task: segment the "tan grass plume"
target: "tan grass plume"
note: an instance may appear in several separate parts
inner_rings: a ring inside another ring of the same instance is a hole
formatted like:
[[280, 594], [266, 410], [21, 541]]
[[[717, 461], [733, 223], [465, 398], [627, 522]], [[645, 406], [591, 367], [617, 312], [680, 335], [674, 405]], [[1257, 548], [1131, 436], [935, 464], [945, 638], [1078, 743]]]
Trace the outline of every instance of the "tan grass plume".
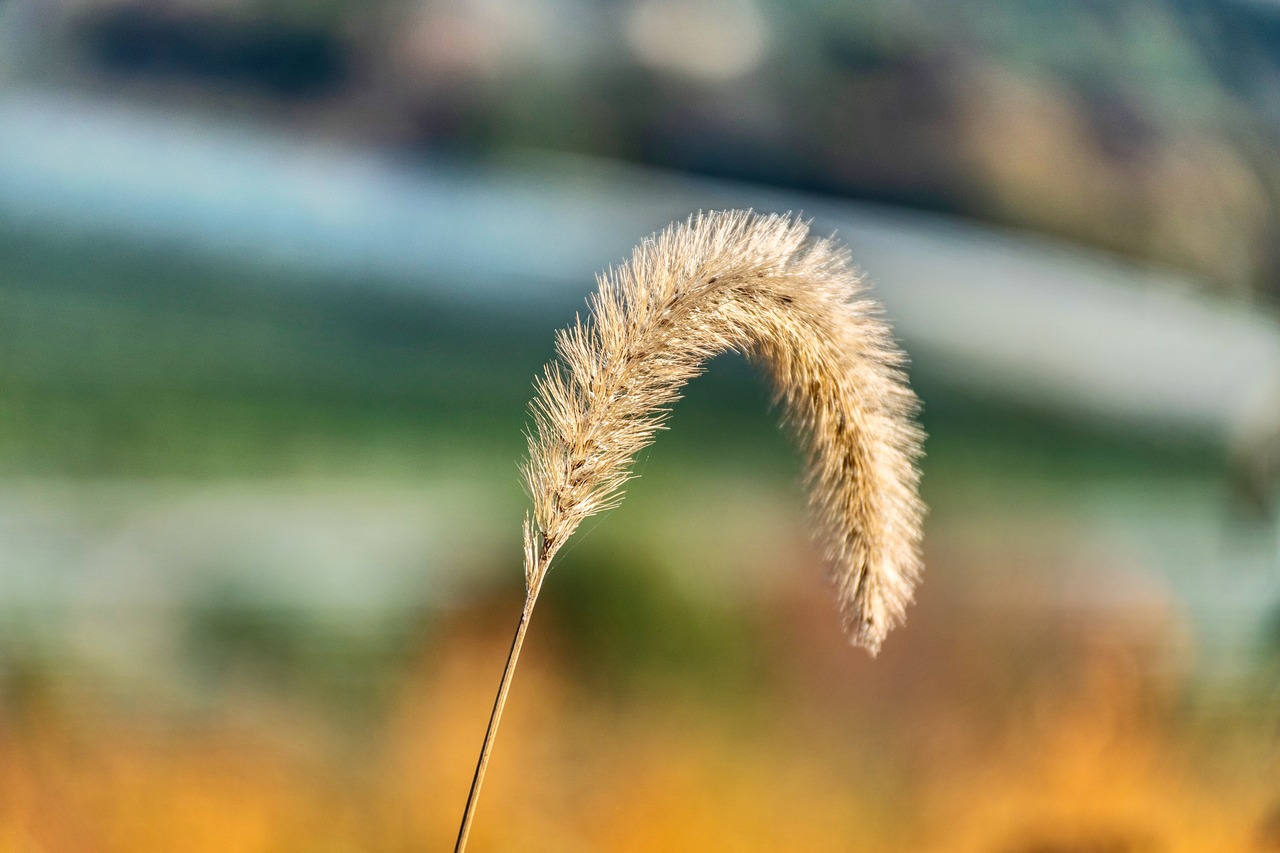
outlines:
[[740, 352], [767, 368], [778, 398], [807, 451], [810, 500], [821, 528], [844, 622], [851, 639], [875, 654], [889, 629], [902, 620], [921, 568], [920, 545], [923, 508], [917, 491], [923, 435], [913, 419], [918, 404], [901, 370], [905, 359], [851, 264], [847, 250], [832, 240], [810, 238], [807, 223], [789, 217], [734, 211], [698, 215], [642, 242], [626, 264], [599, 278], [599, 289], [589, 300], [589, 315], [557, 334], [557, 355], [536, 383], [528, 459], [522, 470], [534, 507], [524, 526], [526, 601], [485, 740], [456, 849], [462, 851], [492, 741], [532, 608], [554, 556], [585, 519], [619, 504], [636, 453], [654, 440], [687, 381], [701, 372], [708, 358], [729, 350]]

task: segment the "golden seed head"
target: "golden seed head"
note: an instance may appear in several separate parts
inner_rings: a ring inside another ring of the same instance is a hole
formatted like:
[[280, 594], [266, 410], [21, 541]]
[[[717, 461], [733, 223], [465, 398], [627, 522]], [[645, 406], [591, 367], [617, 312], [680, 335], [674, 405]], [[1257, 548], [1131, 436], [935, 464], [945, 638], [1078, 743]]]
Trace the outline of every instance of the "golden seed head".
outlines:
[[598, 278], [599, 290], [589, 298], [589, 317], [557, 333], [557, 357], [536, 382], [528, 458], [522, 469], [534, 508], [525, 528], [526, 580], [532, 590], [540, 586], [553, 556], [583, 520], [619, 503], [636, 453], [653, 441], [686, 382], [702, 371], [708, 358], [727, 350], [740, 351], [763, 365], [807, 453], [810, 501], [823, 537], [846, 626], [852, 640], [875, 653], [888, 630], [902, 620], [921, 569], [920, 541], [924, 508], [917, 494], [923, 435], [914, 418], [918, 405], [903, 372], [904, 358], [840, 244], [810, 237], [807, 223], [789, 217], [734, 211], [698, 215], [642, 242], [626, 264]]

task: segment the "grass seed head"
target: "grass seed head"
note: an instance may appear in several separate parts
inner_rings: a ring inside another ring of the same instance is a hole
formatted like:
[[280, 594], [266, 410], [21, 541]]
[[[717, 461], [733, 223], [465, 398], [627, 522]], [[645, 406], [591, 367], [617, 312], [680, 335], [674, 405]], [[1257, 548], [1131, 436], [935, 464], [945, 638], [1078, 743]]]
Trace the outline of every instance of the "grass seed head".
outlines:
[[716, 354], [733, 349], [760, 363], [772, 380], [777, 398], [807, 453], [809, 497], [825, 544], [845, 624], [852, 640], [875, 653], [888, 630], [902, 620], [921, 569], [920, 542], [924, 508], [917, 494], [923, 435], [915, 421], [917, 400], [905, 381], [903, 355], [839, 243], [810, 237], [807, 223], [790, 217], [736, 211], [701, 214], [643, 241], [625, 264], [600, 277], [585, 320], [580, 318], [557, 335], [557, 357], [537, 380], [524, 476], [534, 507], [525, 527], [526, 582], [537, 590], [555, 554], [584, 519], [617, 505], [631, 476], [635, 454], [653, 441], [684, 386]]

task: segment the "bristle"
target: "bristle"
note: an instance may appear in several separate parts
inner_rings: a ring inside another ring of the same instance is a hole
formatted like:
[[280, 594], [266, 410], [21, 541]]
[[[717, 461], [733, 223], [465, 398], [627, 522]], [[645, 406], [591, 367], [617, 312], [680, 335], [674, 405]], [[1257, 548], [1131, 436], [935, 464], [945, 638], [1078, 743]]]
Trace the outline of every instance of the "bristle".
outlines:
[[810, 240], [806, 223], [792, 218], [737, 211], [701, 214], [643, 241], [626, 264], [599, 278], [599, 289], [589, 300], [590, 315], [557, 335], [557, 358], [541, 376], [531, 408], [534, 423], [524, 474], [535, 508], [526, 530], [526, 579], [532, 590], [540, 586], [553, 556], [583, 520], [619, 502], [636, 453], [651, 442], [685, 383], [703, 370], [707, 359], [728, 349], [743, 352], [764, 365], [787, 416], [807, 451], [810, 498], [824, 540], [847, 631], [853, 641], [875, 652], [889, 629], [902, 620], [921, 569], [920, 544], [924, 511], [917, 489], [923, 436], [914, 419], [918, 403], [901, 370], [905, 359], [849, 263], [847, 250], [830, 240]]

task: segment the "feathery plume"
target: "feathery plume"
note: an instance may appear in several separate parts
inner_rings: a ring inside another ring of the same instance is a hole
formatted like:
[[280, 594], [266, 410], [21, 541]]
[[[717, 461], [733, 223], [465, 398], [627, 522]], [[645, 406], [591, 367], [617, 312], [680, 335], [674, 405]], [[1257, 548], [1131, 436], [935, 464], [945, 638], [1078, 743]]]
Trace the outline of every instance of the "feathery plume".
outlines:
[[599, 278], [599, 291], [589, 299], [590, 315], [557, 334], [558, 361], [546, 367], [531, 407], [535, 424], [523, 473], [534, 507], [525, 527], [527, 585], [538, 589], [554, 555], [584, 519], [618, 504], [636, 453], [653, 441], [686, 382], [702, 371], [707, 359], [728, 349], [741, 352], [766, 366], [789, 422], [797, 427], [808, 454], [810, 499], [822, 530], [847, 629], [853, 641], [875, 652], [889, 629], [901, 620], [920, 570], [919, 542], [923, 508], [916, 494], [922, 435], [912, 418], [918, 404], [901, 371], [904, 358], [850, 266], [847, 251], [829, 240], [809, 240], [807, 223], [784, 217], [733, 212], [699, 215], [640, 244], [627, 265]]
[[643, 241], [626, 264], [598, 278], [598, 291], [589, 298], [589, 315], [557, 334], [557, 355], [536, 383], [524, 476], [534, 507], [524, 524], [526, 599], [472, 786], [456, 850], [462, 852], [494, 735], [531, 612], [553, 558], [583, 520], [619, 504], [637, 452], [652, 442], [687, 382], [716, 354], [733, 349], [762, 364], [770, 375], [779, 401], [807, 451], [810, 501], [822, 531], [845, 625], [852, 641], [876, 653], [887, 632], [902, 619], [921, 569], [920, 542], [924, 509], [917, 492], [923, 435], [913, 419], [918, 405], [902, 370], [905, 359], [851, 266], [847, 251], [832, 240], [810, 239], [807, 223], [787, 217], [735, 211], [701, 214]]

